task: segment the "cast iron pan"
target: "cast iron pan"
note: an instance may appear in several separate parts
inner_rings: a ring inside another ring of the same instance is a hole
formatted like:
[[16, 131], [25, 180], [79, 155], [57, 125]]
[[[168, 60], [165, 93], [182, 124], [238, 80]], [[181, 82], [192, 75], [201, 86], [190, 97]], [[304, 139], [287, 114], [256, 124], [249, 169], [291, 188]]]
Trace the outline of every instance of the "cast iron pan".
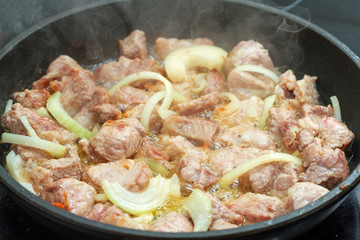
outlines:
[[[340, 205], [346, 196], [360, 180], [359, 148], [360, 122], [359, 108], [360, 104], [359, 90], [360, 86], [360, 59], [341, 42], [323, 30], [297, 17], [263, 5], [246, 1], [213, 1], [136, 0], [132, 1], [102, 1], [57, 15], [25, 32], [13, 40], [0, 51], [0, 109], [4, 109], [5, 103], [11, 96], [12, 92], [22, 90], [44, 74], [50, 62], [61, 54], [68, 54], [86, 68], [93, 69], [97, 63], [118, 58], [117, 40], [125, 37], [134, 29], [143, 29], [146, 33], [148, 42], [153, 43], [157, 36], [183, 38], [208, 37], [221, 47], [228, 51], [241, 40], [253, 39], [262, 43], [268, 48], [275, 64], [280, 70], [293, 69], [300, 79], [304, 73], [320, 77], [317, 84], [323, 103], [328, 105], [330, 96], [337, 95], [341, 105], [343, 119], [356, 136], [351, 148], [346, 152], [351, 172], [348, 178], [324, 197], [303, 208], [272, 220], [234, 229], [218, 231], [194, 233], [165, 233], [141, 231], [108, 225], [88, 220], [57, 208], [30, 193], [9, 176], [4, 168], [0, 166], [0, 180], [9, 191], [10, 196], [16, 203], [37, 220], [56, 232], [75, 238], [84, 237], [98, 239], [108, 239], [125, 237], [155, 239], [165, 238], [172, 239], [194, 238], [199, 239], [234, 237], [241, 239], [254, 239], [265, 238], [288, 239], [299, 236], [323, 220]], [[4, 167], [6, 146], [2, 145], [1, 160]]]

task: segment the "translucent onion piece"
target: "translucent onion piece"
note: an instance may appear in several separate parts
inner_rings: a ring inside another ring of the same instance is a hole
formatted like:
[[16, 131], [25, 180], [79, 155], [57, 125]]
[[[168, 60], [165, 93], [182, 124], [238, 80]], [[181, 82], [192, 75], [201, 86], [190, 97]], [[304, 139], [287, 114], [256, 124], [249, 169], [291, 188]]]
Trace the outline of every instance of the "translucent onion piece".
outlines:
[[59, 123], [72, 132], [81, 138], [91, 138], [94, 134], [85, 128], [73, 119], [63, 108], [60, 102], [60, 98], [61, 94], [59, 91], [55, 93], [47, 100], [47, 102], [46, 106], [49, 111]]
[[232, 114], [240, 108], [241, 104], [240, 100], [233, 94], [229, 92], [220, 93], [222, 94], [223, 98], [224, 97], [228, 98], [231, 102], [224, 107], [225, 109], [226, 110], [220, 112], [223, 114], [228, 115]]
[[18, 181], [18, 182], [23, 181], [23, 177], [21, 176], [22, 160], [20, 156], [15, 154], [14, 151], [11, 151], [6, 157], [6, 163], [8, 171], [13, 178]]
[[180, 198], [181, 197], [180, 186], [180, 180], [177, 175], [176, 173], [171, 177], [170, 182], [171, 180], [171, 190], [169, 194], [169, 196], [177, 198]]
[[144, 161], [154, 173], [159, 174], [164, 177], [166, 177], [169, 173], [168, 169], [160, 163], [154, 160], [155, 159], [145, 158], [137, 158], [133, 160], [136, 162]]
[[13, 104], [13, 100], [11, 98], [9, 101], [8, 99], [6, 106], [5, 107], [4, 114], [11, 110], [11, 108]]
[[29, 191], [33, 193], [34, 194], [36, 194], [34, 189], [31, 183], [27, 182], [19, 182], [21, 185]]
[[276, 73], [266, 68], [260, 66], [254, 65], [241, 65], [236, 67], [230, 72], [229, 76], [234, 70], [234, 72], [238, 71], [253, 72], [259, 73], [265, 75], [265, 76], [270, 78], [276, 83], [278, 83], [279, 79]]
[[153, 72], [145, 71], [143, 72], [135, 73], [128, 76], [121, 80], [111, 88], [109, 89], [108, 94], [110, 95], [114, 94], [115, 91], [125, 85], [127, 85], [137, 80], [142, 79], [151, 79], [158, 80], [164, 83], [165, 87], [165, 95], [164, 100], [158, 112], [160, 117], [165, 120], [169, 115], [168, 110], [170, 106], [174, 96], [174, 92], [172, 84], [164, 77], [160, 74]]
[[206, 45], [198, 45], [196, 46], [192, 46], [179, 49], [172, 52], [167, 56], [164, 62], [165, 68], [167, 75], [171, 81], [176, 82], [183, 81], [187, 80], [187, 68], [194, 67], [204, 67], [208, 69], [215, 69], [220, 70], [224, 63], [227, 56], [227, 52], [219, 47]]
[[189, 212], [192, 218], [192, 220], [194, 224], [194, 232], [205, 231], [207, 231], [211, 223], [212, 219], [212, 206], [210, 201], [204, 192], [199, 189], [195, 189], [190, 195], [184, 202], [183, 204], [183, 208]]
[[115, 205], [119, 207], [127, 212], [135, 215], [139, 215], [148, 212], [150, 212], [158, 207], [165, 202], [169, 194], [171, 185], [170, 180], [167, 180], [159, 175], [156, 177], [151, 179], [146, 190], [140, 193], [136, 193], [130, 192], [123, 188], [119, 183], [115, 182], [111, 183], [106, 180], [102, 181], [102, 187], [105, 193], [111, 202]]
[[197, 74], [195, 77], [194, 81], [191, 87], [192, 92], [197, 93], [201, 92], [205, 87], [206, 85], [206, 75], [208, 74], [204, 73], [200, 73], [202, 74]]
[[176, 91], [174, 91], [174, 101], [179, 102], [179, 103], [189, 101], [189, 99], [182, 94]]
[[263, 129], [267, 120], [268, 116], [269, 116], [269, 112], [270, 108], [274, 105], [276, 99], [276, 95], [271, 95], [264, 99], [264, 107], [262, 115], [259, 120], [258, 123], [258, 127], [259, 129]]
[[47, 110], [45, 109], [47, 108], [42, 107], [40, 108], [35, 112], [40, 115], [51, 119], [51, 117]]
[[256, 117], [257, 117], [257, 106], [258, 100], [259, 98], [255, 96], [252, 96], [249, 100], [248, 102], [246, 116], [251, 118]]
[[335, 118], [339, 120], [340, 121], [342, 121], [341, 112], [340, 105], [337, 97], [335, 96], [334, 96], [330, 97], [330, 98], [332, 105], [332, 106], [334, 110], [334, 114]]
[[268, 163], [276, 161], [290, 162], [295, 164], [298, 168], [302, 169], [302, 160], [292, 155], [284, 153], [269, 153], [250, 160], [238, 166], [234, 169], [225, 174], [219, 181], [221, 185], [226, 186], [231, 184], [239, 177], [250, 170], [258, 166]]
[[57, 143], [52, 142], [38, 138], [37, 138], [21, 135], [9, 133], [2, 133], [2, 143], [9, 143], [27, 146], [36, 148], [44, 150], [48, 152], [52, 155], [56, 157], [61, 157], [65, 155], [66, 151], [66, 147]]
[[146, 213], [142, 214], [139, 216], [132, 219], [135, 220], [137, 223], [142, 224], [147, 224], [151, 222], [153, 220], [154, 216], [152, 213]]
[[155, 107], [165, 96], [165, 92], [163, 90], [162, 92], [158, 92], [153, 95], [147, 102], [145, 105], [141, 114], [140, 122], [141, 122], [147, 132], [149, 131], [149, 127], [151, 115]]
[[29, 136], [36, 138], [39, 138], [36, 133], [34, 129], [32, 128], [27, 119], [26, 116], [22, 116], [21, 118], [20, 116], [20, 120], [26, 129], [27, 129]]

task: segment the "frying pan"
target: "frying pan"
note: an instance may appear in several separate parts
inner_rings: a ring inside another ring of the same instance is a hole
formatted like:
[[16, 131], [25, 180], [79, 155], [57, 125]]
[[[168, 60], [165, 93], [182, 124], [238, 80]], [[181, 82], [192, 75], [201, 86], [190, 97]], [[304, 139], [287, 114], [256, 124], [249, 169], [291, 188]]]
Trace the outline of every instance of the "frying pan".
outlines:
[[360, 59], [343, 44], [325, 31], [293, 15], [263, 5], [248, 1], [189, 1], [159, 0], [153, 1], [135, 0], [133, 1], [101, 1], [57, 15], [30, 29], [14, 39], [0, 51], [0, 109], [4, 108], [6, 102], [14, 91], [18, 91], [30, 86], [33, 81], [41, 77], [45, 72], [49, 63], [62, 53], [75, 58], [84, 68], [93, 69], [98, 63], [118, 58], [116, 39], [122, 39], [134, 29], [143, 29], [146, 33], [148, 42], [153, 43], [157, 36], [184, 38], [207, 37], [211, 39], [219, 46], [228, 51], [241, 40], [253, 39], [262, 43], [268, 49], [275, 64], [281, 71], [289, 68], [294, 70], [299, 79], [304, 74], [319, 76], [317, 85], [322, 103], [329, 104], [329, 96], [337, 95], [341, 105], [343, 119], [356, 136], [352, 145], [346, 153], [351, 171], [349, 177], [322, 198], [301, 209], [271, 220], [234, 229], [210, 232], [190, 233], [165, 233], [141, 231], [113, 226], [91, 221], [59, 209], [28, 192], [10, 176], [3, 167], [7, 147], [2, 144], [0, 175], [0, 180], [8, 190], [11, 198], [30, 215], [49, 228], [61, 234], [75, 238], [84, 237], [98, 239], [109, 239], [122, 237], [152, 239], [185, 239], [208, 239], [236, 237], [240, 239], [290, 239], [300, 235], [323, 220], [339, 206], [348, 194], [360, 182], [359, 129], [359, 112], [360, 98], [356, 89], [360, 89]]

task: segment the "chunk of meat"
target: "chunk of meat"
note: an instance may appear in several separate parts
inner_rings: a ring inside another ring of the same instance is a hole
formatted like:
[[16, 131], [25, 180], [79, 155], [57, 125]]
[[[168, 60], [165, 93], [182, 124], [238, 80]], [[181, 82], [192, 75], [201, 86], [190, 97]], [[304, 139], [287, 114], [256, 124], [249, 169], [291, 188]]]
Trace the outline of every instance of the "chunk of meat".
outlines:
[[[150, 71], [162, 74], [164, 74], [164, 69], [157, 65], [155, 60], [147, 58], [143, 59], [131, 59], [121, 56], [117, 62], [110, 62], [102, 65], [97, 68], [94, 72], [94, 78], [96, 85], [109, 89], [119, 81], [125, 77], [134, 73], [145, 71]], [[148, 82], [148, 79], [143, 81]]]
[[323, 187], [313, 183], [309, 182], [298, 182], [293, 185], [289, 190], [289, 194], [287, 202], [288, 211], [293, 211], [301, 208], [318, 199], [323, 196], [329, 192], [329, 190]]
[[13, 144], [12, 144], [10, 149], [14, 151], [17, 154], [19, 154], [24, 164], [24, 168], [27, 174], [28, 173], [34, 168], [34, 167], [38, 165], [38, 162], [43, 162], [41, 161], [52, 159], [53, 157], [47, 152], [43, 150], [31, 147], [24, 146]]
[[[80, 159], [77, 153], [77, 148], [72, 145], [68, 145], [66, 154], [63, 158], [47, 160], [42, 162], [39, 166], [34, 168], [30, 173], [30, 178], [35, 189], [41, 189], [47, 184], [60, 179], [67, 178], [72, 178], [80, 180], [83, 170]], [[44, 179], [47, 175], [50, 179]]]
[[172, 109], [174, 111], [181, 115], [189, 116], [190, 115], [195, 115], [207, 110], [214, 110], [214, 109], [221, 99], [221, 97], [219, 93], [215, 92], [214, 93], [210, 93], [201, 97], [175, 105]]
[[225, 81], [224, 77], [218, 70], [214, 69], [208, 72], [206, 76], [206, 85], [204, 89], [202, 90], [201, 95], [206, 95], [210, 93], [217, 92], [223, 92], [225, 89]]
[[282, 90], [285, 98], [293, 98], [295, 97], [293, 93], [293, 92], [297, 85], [297, 80], [294, 74], [291, 70], [287, 70], [286, 72], [282, 74], [279, 78], [279, 82], [278, 84]]
[[268, 53], [268, 50], [264, 49], [263, 45], [253, 40], [247, 41], [242, 41], [237, 44], [231, 51], [227, 57], [226, 63], [224, 64], [223, 69], [227, 77], [231, 70], [235, 67], [241, 65], [256, 65], [264, 67], [274, 71], [274, 66], [272, 61]]
[[187, 47], [195, 45], [214, 45], [214, 44], [210, 39], [204, 38], [196, 38], [191, 40], [189, 39], [184, 39], [168, 38], [158, 37], [155, 41], [155, 45], [153, 49], [154, 52], [158, 57], [161, 60], [165, 59], [167, 55], [171, 52], [184, 47]]
[[254, 223], [263, 221], [275, 218], [284, 214], [285, 212], [285, 205], [281, 201], [281, 200], [275, 197], [268, 196], [261, 194], [247, 193], [242, 195], [238, 198], [233, 200], [228, 201], [225, 205], [227, 207], [231, 210], [238, 214], [242, 215], [247, 223]]
[[139, 89], [129, 86], [125, 86], [115, 91], [113, 95], [111, 95], [110, 99], [110, 103], [114, 104], [115, 106], [123, 111], [136, 105], [141, 104], [145, 104], [149, 99], [151, 95], [147, 92], [143, 90]]
[[[157, 134], [159, 133], [164, 121], [159, 115], [158, 112], [160, 106], [159, 104], [155, 106], [150, 116], [149, 125], [149, 132], [154, 133], [152, 134]], [[124, 116], [126, 116], [130, 118], [135, 118], [139, 120], [140, 122], [141, 117], [145, 104], [140, 104], [125, 111]]]
[[293, 152], [298, 149], [299, 143], [299, 136], [300, 128], [297, 117], [294, 111], [290, 108], [286, 106], [282, 106], [278, 108], [271, 108], [269, 111], [269, 117], [267, 122], [269, 131], [281, 139], [285, 147], [288, 151]]
[[330, 189], [334, 187], [342, 181], [347, 177], [349, 173], [349, 169], [344, 152], [339, 149], [333, 149], [328, 146], [321, 146], [319, 138], [315, 140], [315, 141], [304, 149], [302, 153], [303, 161], [303, 165], [305, 168], [305, 172], [299, 175], [300, 181], [307, 182], [312, 182], [319, 185], [326, 187]]
[[227, 79], [227, 86], [230, 92], [237, 96], [241, 100], [249, 99], [250, 97], [255, 95], [260, 98], [264, 98], [268, 96], [273, 93], [275, 88], [275, 84], [273, 80], [260, 74], [251, 73], [237, 70], [233, 70]]
[[117, 120], [122, 118], [122, 112], [117, 108], [113, 105], [108, 103], [101, 103], [103, 104], [98, 104], [90, 107], [89, 110], [90, 112], [95, 114], [98, 121], [98, 122], [103, 123], [109, 120]]
[[215, 171], [221, 176], [225, 174], [235, 168], [239, 165], [247, 161], [255, 158], [262, 155], [273, 152], [274, 151], [268, 150], [264, 150], [257, 148], [242, 148], [236, 145], [233, 145], [217, 151], [210, 155], [209, 160], [210, 167]]
[[91, 186], [84, 182], [71, 178], [64, 178], [57, 181], [51, 183], [44, 188], [41, 192], [41, 197], [45, 200], [53, 204], [64, 206], [64, 209], [72, 213], [82, 216], [84, 216], [90, 211], [94, 204], [94, 197], [96, 193], [95, 189]]
[[121, 54], [128, 58], [133, 59], [137, 58], [142, 59], [146, 58], [148, 57], [148, 53], [146, 45], [146, 39], [145, 34], [143, 31], [139, 30], [135, 30], [131, 32], [131, 34], [124, 39], [118, 41], [119, 43], [119, 49]]
[[302, 116], [299, 120], [299, 124], [301, 128], [301, 130], [299, 134], [299, 150], [301, 151], [312, 142], [319, 132], [320, 124], [323, 118], [333, 116], [334, 111], [330, 105], [327, 107], [323, 106], [315, 105], [304, 104], [302, 107], [302, 111], [301, 112]]
[[[206, 194], [210, 201], [212, 206], [212, 222], [210, 228], [213, 230], [227, 229], [228, 227], [229, 226], [236, 227], [242, 224], [244, 220], [244, 219], [241, 215], [236, 213], [228, 208], [224, 205], [215, 197], [208, 193]], [[223, 221], [218, 221], [218, 220], [222, 220]]]
[[270, 192], [274, 195], [282, 197], [282, 196], [287, 195], [287, 190], [294, 185], [298, 181], [298, 177], [297, 172], [300, 170], [292, 163], [285, 163], [276, 162], [272, 163], [266, 164], [256, 167], [248, 172], [249, 178], [250, 183], [254, 192], [257, 193], [261, 193], [265, 194]]
[[293, 92], [295, 96], [295, 97], [301, 104], [306, 103], [314, 105], [318, 105], [318, 97], [319, 95], [316, 89], [316, 85], [315, 82], [317, 79], [317, 77], [313, 77], [306, 75], [305, 75], [303, 79], [298, 81], [297, 80], [297, 85]]
[[264, 150], [268, 149], [269, 150], [275, 150], [275, 146], [271, 137], [267, 133], [252, 126], [248, 124], [243, 123], [239, 123], [238, 126], [230, 128], [225, 129], [216, 137], [215, 141], [215, 145], [224, 146], [237, 145], [241, 147], [250, 147], [259, 148]]
[[193, 230], [193, 225], [189, 219], [182, 214], [174, 212], [172, 212], [165, 215], [165, 216], [158, 220], [149, 224], [148, 229], [148, 230], [152, 231], [165, 232], [192, 232]]
[[75, 142], [77, 136], [63, 127], [59, 124], [51, 119], [41, 116], [27, 108], [24, 107], [18, 103], [17, 103], [12, 106], [10, 111], [3, 115], [1, 121], [1, 125], [6, 129], [15, 134], [27, 135], [27, 131], [21, 122], [20, 118], [25, 115], [30, 125], [35, 131], [38, 136], [42, 139], [50, 141], [58, 142], [64, 145], [68, 143]]
[[32, 89], [45, 89], [53, 91], [58, 91], [63, 89], [67, 82], [71, 80], [75, 72], [80, 71], [85, 71], [75, 60], [70, 57], [66, 55], [61, 55], [52, 62], [49, 66], [45, 75], [40, 79], [32, 83]]
[[108, 203], [104, 204], [100, 203], [96, 203], [90, 211], [85, 217], [92, 220], [102, 222], [113, 225], [122, 227], [135, 229], [144, 230], [144, 227], [133, 219], [126, 213], [123, 213], [120, 209], [115, 206]]
[[[133, 118], [127, 118], [129, 119], [117, 120], [111, 120], [104, 123], [101, 128], [89, 141], [88, 150], [85, 150], [85, 152], [93, 153], [95, 157], [101, 160], [108, 161], [115, 161], [127, 158], [134, 156], [136, 152], [141, 145], [142, 141], [142, 137], [146, 135], [145, 130], [137, 119]], [[80, 141], [86, 141], [85, 139]]]
[[191, 89], [191, 85], [190, 81], [184, 81], [180, 82], [176, 82], [172, 83], [174, 90], [174, 91], [178, 92], [186, 97], [191, 99], [192, 98], [194, 93], [193, 92]]
[[147, 187], [149, 180], [153, 177], [153, 173], [145, 163], [141, 161], [139, 162], [135, 162], [129, 159], [123, 159], [123, 160], [106, 163], [101, 163], [91, 167], [86, 171], [84, 178], [90, 184], [101, 191], [102, 187], [102, 181], [107, 180], [110, 182], [118, 182], [122, 186], [128, 190], [133, 192], [137, 192], [141, 191]]
[[323, 118], [320, 124], [319, 133], [318, 137], [322, 140], [322, 145], [324, 146], [328, 146], [332, 148], [337, 148], [346, 149], [347, 147], [351, 142], [354, 138], [354, 134], [348, 128], [345, 124], [335, 118], [331, 117], [325, 117], [327, 118]]
[[173, 115], [165, 120], [161, 129], [161, 133], [165, 133], [171, 135], [180, 135], [185, 137], [201, 145], [205, 143], [210, 144], [220, 129], [220, 125], [218, 123], [200, 118], [191, 118], [183, 116]]
[[[264, 106], [264, 101], [261, 99], [257, 97], [254, 96], [249, 99], [241, 101], [240, 102], [240, 106], [239, 110], [235, 113], [234, 119], [230, 121], [227, 125], [230, 127], [232, 127], [236, 126], [240, 123], [246, 121], [247, 123], [249, 119], [257, 119], [262, 115]], [[252, 105], [255, 101], [256, 103], [255, 107]], [[255, 109], [255, 110], [252, 109], [256, 108]]]
[[15, 92], [13, 96], [14, 96], [14, 98], [15, 102], [19, 103], [23, 106], [27, 108], [36, 110], [46, 105], [46, 102], [50, 95], [50, 94], [47, 90], [43, 89], [35, 90], [30, 90], [26, 89], [22, 92]]
[[80, 110], [86, 103], [90, 102], [95, 91], [95, 84], [93, 80], [86, 72], [82, 71], [77, 71], [75, 75], [70, 82], [69, 81], [61, 91], [63, 93], [60, 97], [60, 101], [62, 105], [66, 112], [73, 116], [80, 111]]
[[149, 158], [154, 160], [158, 162], [164, 166], [168, 169], [170, 169], [170, 165], [168, 160], [165, 155], [156, 145], [153, 140], [149, 139], [144, 139], [142, 144], [135, 156], [135, 158]]

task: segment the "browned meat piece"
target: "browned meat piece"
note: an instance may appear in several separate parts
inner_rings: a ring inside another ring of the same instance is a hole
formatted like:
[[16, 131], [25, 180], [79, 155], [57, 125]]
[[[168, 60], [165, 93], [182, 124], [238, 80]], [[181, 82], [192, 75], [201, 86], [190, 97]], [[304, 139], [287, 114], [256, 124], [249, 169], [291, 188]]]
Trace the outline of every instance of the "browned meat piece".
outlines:
[[91, 72], [85, 71], [75, 60], [70, 57], [66, 55], [61, 55], [52, 62], [49, 66], [46, 73], [42, 78], [36, 81], [32, 85], [32, 89], [46, 89], [53, 92], [61, 91], [64, 87], [73, 77], [76, 72], [80, 71], [84, 71], [90, 76], [92, 75]]
[[266, 196], [262, 194], [246, 193], [246, 194], [242, 195], [238, 198], [233, 200], [228, 201], [225, 205], [231, 210], [241, 215], [245, 218], [245, 222], [250, 223], [254, 223], [263, 221], [275, 218], [284, 214], [285, 212], [285, 207], [281, 200], [275, 197]]
[[348, 128], [345, 124], [335, 118], [331, 117], [325, 117], [327, 118], [323, 118], [320, 124], [319, 133], [318, 137], [322, 140], [322, 145], [324, 146], [328, 146], [332, 148], [337, 148], [346, 149], [347, 147], [354, 138], [354, 134]]
[[294, 74], [291, 70], [288, 70], [280, 76], [278, 85], [279, 85], [282, 90], [285, 97], [286, 98], [293, 98], [295, 97], [293, 93], [294, 90], [297, 86], [297, 80]]
[[[35, 189], [42, 189], [46, 185], [51, 182], [56, 181], [63, 178], [72, 178], [80, 180], [83, 170], [80, 159], [77, 153], [77, 148], [72, 145], [67, 145], [67, 151], [66, 155], [62, 158], [57, 159], [53, 159], [42, 162], [40, 166], [34, 168], [30, 173], [30, 178]], [[44, 179], [47, 175], [50, 179]]]
[[[211, 202], [212, 208], [212, 223], [210, 227], [213, 230], [218, 229], [216, 230], [225, 229], [231, 226], [236, 227], [242, 224], [244, 220], [244, 218], [240, 215], [234, 212], [225, 206], [215, 197], [210, 194], [206, 194]], [[218, 221], [218, 220], [222, 220], [223, 221]], [[220, 227], [222, 226], [223, 228]]]
[[137, 58], [142, 59], [146, 58], [148, 57], [148, 53], [146, 45], [146, 39], [145, 34], [143, 31], [137, 30], [133, 30], [129, 36], [122, 40], [119, 40], [119, 49], [121, 54], [128, 58], [133, 59]]
[[[162, 126], [164, 120], [159, 116], [158, 111], [160, 105], [159, 104], [155, 106], [154, 109], [151, 114], [149, 122], [149, 132], [154, 133], [152, 134], [157, 134], [159, 133]], [[141, 116], [142, 111], [143, 113], [144, 105], [146, 104], [139, 104], [134, 107], [127, 110], [126, 111], [124, 114], [124, 116], [126, 116], [130, 118], [135, 118], [139, 120], [140, 122]]]
[[217, 219], [219, 220], [214, 221], [211, 225], [209, 229], [209, 230], [213, 231], [229, 229], [238, 227], [238, 225], [232, 224], [227, 222], [222, 219]]
[[136, 105], [144, 103], [145, 104], [151, 96], [149, 93], [143, 90], [139, 89], [129, 86], [125, 86], [114, 92], [114, 93], [110, 98], [110, 103], [114, 104], [115, 106], [123, 111]]
[[164, 75], [164, 70], [158, 65], [157, 65], [155, 60], [147, 58], [143, 59], [131, 59], [121, 56], [117, 62], [110, 62], [102, 65], [97, 68], [94, 72], [94, 79], [97, 86], [100, 86], [108, 89], [114, 85], [119, 81], [125, 77], [134, 73], [144, 71], [150, 71], [159, 73]]
[[206, 77], [206, 85], [204, 89], [202, 90], [201, 95], [206, 95], [210, 93], [217, 92], [223, 92], [225, 89], [225, 81], [224, 77], [220, 72], [215, 69], [209, 71]]
[[89, 185], [84, 182], [71, 178], [65, 178], [51, 183], [45, 188], [41, 191], [41, 197], [45, 200], [57, 206], [61, 206], [66, 210], [77, 215], [84, 216], [90, 211], [94, 204], [94, 197], [96, 193], [95, 189]]
[[262, 155], [273, 152], [274, 151], [268, 150], [264, 150], [256, 148], [242, 148], [236, 145], [233, 145], [220, 150], [219, 150], [212, 154], [209, 158], [209, 162], [211, 169], [217, 172], [221, 176], [233, 169], [242, 163], [255, 158]]
[[198, 114], [206, 110], [213, 110], [220, 101], [221, 99], [221, 95], [216, 92], [212, 93], [210, 93], [201, 97], [175, 105], [172, 109], [172, 110], [176, 112], [180, 115], [184, 115], [186, 116]]
[[293, 152], [298, 149], [299, 143], [299, 137], [300, 127], [295, 112], [290, 108], [286, 106], [282, 106], [278, 108], [271, 108], [269, 111], [269, 117], [267, 122], [268, 128], [275, 136], [280, 138], [284, 144], [286, 149], [291, 152]]
[[34, 109], [36, 110], [46, 105], [46, 102], [50, 95], [48, 91], [44, 89], [35, 90], [31, 90], [25, 89], [24, 92], [15, 92], [14, 94], [14, 98], [15, 102], [19, 103], [25, 107], [30, 109]]
[[176, 168], [177, 173], [181, 180], [185, 182], [193, 185], [194, 187], [202, 189], [206, 189], [211, 186], [218, 182], [218, 177], [203, 164], [201, 162], [203, 159], [196, 155], [194, 156], [189, 153], [182, 156]]
[[300, 183], [295, 183], [289, 190], [289, 194], [287, 202], [288, 211], [293, 211], [301, 208], [314, 201], [318, 199], [329, 192], [329, 190], [316, 184], [309, 182], [298, 182]]
[[300, 181], [308, 182], [312, 182], [330, 189], [334, 187], [342, 181], [347, 177], [349, 173], [349, 168], [345, 156], [344, 152], [339, 149], [335, 149], [335, 150], [328, 146], [321, 146], [319, 139], [316, 139], [315, 142], [306, 147], [302, 153], [303, 161], [303, 165], [305, 168], [305, 172], [299, 175]]
[[193, 230], [193, 225], [189, 219], [182, 214], [174, 212], [172, 212], [167, 214], [162, 218], [156, 221], [149, 224], [148, 229], [148, 230], [152, 231], [165, 232], [192, 232]]
[[257, 193], [261, 193], [265, 194], [269, 192], [273, 194], [278, 196], [282, 196], [287, 195], [287, 190], [291, 187], [298, 181], [298, 177], [297, 172], [300, 170], [292, 163], [278, 163], [274, 162], [276, 163], [271, 163], [259, 166], [253, 169], [248, 172], [249, 178], [250, 183], [254, 192]]
[[92, 100], [92, 97], [95, 91], [95, 84], [93, 80], [86, 72], [82, 71], [78, 71], [75, 75], [70, 82], [68, 82], [62, 90], [61, 89], [62, 94], [60, 98], [61, 103], [66, 112], [73, 116], [80, 111], [83, 106]]
[[198, 38], [190, 40], [191, 39], [184, 39], [168, 38], [158, 37], [155, 41], [155, 45], [153, 49], [154, 52], [158, 57], [161, 60], [165, 59], [167, 55], [171, 52], [184, 47], [187, 47], [195, 45], [214, 45], [214, 44], [210, 39], [204, 38]]
[[200, 159], [200, 162], [204, 160], [206, 156], [205, 152], [203, 151], [199, 148], [195, 146], [185, 138], [181, 136], [174, 136], [176, 137], [165, 135], [161, 135], [159, 139], [159, 145], [162, 146], [163, 151], [167, 156], [168, 159], [172, 161], [178, 159], [187, 154], [191, 155], [195, 158]]
[[115, 206], [108, 203], [104, 204], [100, 203], [96, 203], [90, 211], [85, 217], [92, 220], [101, 222], [122, 227], [144, 230], [143, 226], [130, 217], [127, 213], [123, 213], [120, 209]]
[[317, 77], [312, 77], [307, 75], [306, 74], [302, 80], [297, 81], [297, 85], [293, 92], [295, 96], [296, 99], [301, 103], [307, 103], [313, 105], [317, 105], [318, 103], [318, 97], [319, 95], [316, 89], [315, 81], [317, 80]]
[[31, 169], [38, 165], [37, 163], [46, 160], [53, 158], [49, 153], [43, 150], [35, 148], [24, 146], [13, 144], [12, 144], [10, 149], [15, 151], [15, 153], [20, 155], [22, 160], [23, 160], [24, 164], [25, 171], [28, 173]]
[[274, 92], [275, 84], [273, 80], [260, 74], [256, 74], [237, 70], [231, 72], [227, 79], [227, 86], [230, 92], [236, 95], [240, 100], [244, 100], [249, 98], [254, 95], [260, 98], [266, 97]]
[[85, 174], [84, 179], [100, 191], [102, 191], [102, 181], [107, 180], [110, 182], [118, 182], [122, 186], [128, 190], [134, 192], [138, 192], [142, 190], [147, 187], [149, 180], [153, 177], [153, 173], [145, 163], [141, 161], [136, 163], [132, 160], [128, 159], [123, 159], [123, 160], [106, 163], [101, 163], [91, 167], [87, 170]]
[[135, 156], [135, 158], [149, 158], [154, 160], [158, 162], [164, 166], [168, 169], [170, 169], [170, 165], [168, 160], [165, 155], [161, 151], [155, 144], [153, 140], [149, 139], [144, 139], [142, 144]]
[[252, 126], [248, 124], [243, 123], [239, 123], [238, 126], [226, 129], [216, 137], [215, 141], [215, 145], [224, 146], [237, 145], [241, 147], [250, 147], [259, 148], [264, 150], [268, 149], [269, 150], [275, 150], [275, 146], [271, 137], [267, 133]]
[[[111, 161], [115, 161], [131, 157], [136, 153], [142, 142], [142, 137], [145, 136], [145, 130], [137, 119], [133, 118], [127, 118], [129, 119], [117, 120], [110, 120], [104, 123], [99, 131], [90, 139], [88, 145], [89, 149], [84, 149], [85, 152], [89, 152], [94, 154], [94, 156], [100, 160]], [[85, 139], [80, 141], [86, 141]]]
[[218, 123], [200, 118], [191, 118], [183, 116], [173, 115], [165, 120], [161, 129], [161, 133], [165, 133], [171, 135], [180, 135], [185, 137], [201, 145], [205, 143], [210, 144], [220, 129], [220, 125]]
[[191, 99], [192, 98], [194, 93], [193, 93], [191, 89], [191, 85], [190, 81], [181, 81], [183, 82], [178, 82], [172, 83], [174, 90], [175, 91], [180, 93], [186, 97]]
[[117, 120], [122, 118], [122, 112], [117, 108], [113, 105], [108, 103], [101, 103], [103, 104], [98, 104], [90, 107], [88, 111], [95, 114], [98, 121], [102, 123], [103, 123], [109, 120]]
[[27, 135], [27, 130], [20, 121], [20, 117], [25, 116], [31, 126], [35, 131], [38, 136], [42, 139], [59, 142], [61, 144], [65, 144], [73, 142], [77, 139], [76, 135], [72, 133], [56, 122], [46, 117], [41, 116], [27, 108], [17, 103], [13, 105], [11, 110], [2, 116], [2, 120], [1, 125], [5, 128], [16, 134]]
[[228, 76], [231, 70], [235, 67], [241, 65], [258, 65], [269, 69], [274, 71], [274, 67], [271, 59], [268, 53], [268, 50], [264, 49], [263, 45], [259, 43], [252, 40], [247, 41], [241, 41], [238, 45], [233, 48], [227, 57], [227, 60], [222, 69], [225, 71], [226, 76]]
[[299, 136], [299, 150], [301, 151], [308, 145], [313, 142], [315, 136], [316, 137], [317, 136], [319, 132], [320, 124], [323, 118], [333, 116], [333, 112], [334, 112], [330, 105], [327, 107], [323, 106], [315, 105], [304, 104], [302, 107], [302, 111], [301, 112], [302, 116], [299, 120], [299, 124], [301, 128], [301, 130]]

